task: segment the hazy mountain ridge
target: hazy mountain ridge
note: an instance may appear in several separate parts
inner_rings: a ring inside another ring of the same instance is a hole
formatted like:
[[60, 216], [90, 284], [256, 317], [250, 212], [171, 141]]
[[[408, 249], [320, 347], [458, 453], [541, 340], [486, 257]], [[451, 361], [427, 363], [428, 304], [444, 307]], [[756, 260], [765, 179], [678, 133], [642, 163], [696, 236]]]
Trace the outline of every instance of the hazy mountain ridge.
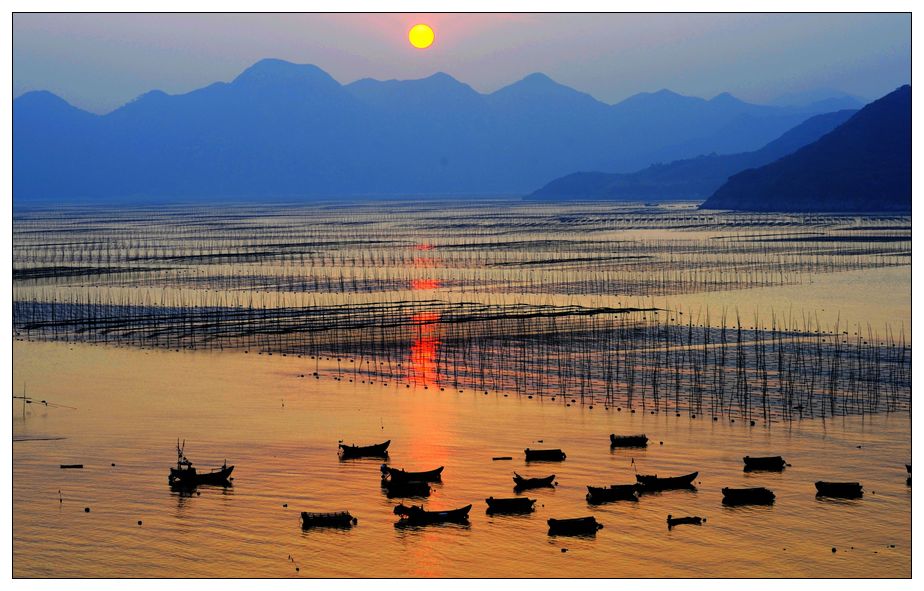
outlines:
[[529, 198], [545, 200], [651, 200], [706, 199], [732, 175], [743, 170], [767, 164], [816, 140], [850, 118], [856, 111], [846, 110], [812, 117], [757, 151], [724, 155], [712, 154], [666, 163], [658, 163], [635, 173], [613, 174], [597, 172], [579, 172], [556, 179], [531, 194]]
[[491, 94], [482, 94], [442, 72], [420, 80], [380, 82], [366, 79], [343, 86], [317, 66], [293, 64], [279, 60], [261, 60], [229, 83], [219, 82], [179, 96], [152, 91], [104, 116], [86, 113], [47, 93], [28, 93], [14, 100], [14, 197], [18, 200], [108, 199], [135, 196], [186, 198], [325, 196], [353, 194], [483, 194], [522, 193], [570, 171], [594, 169], [612, 172], [635, 170], [656, 161], [740, 148], [755, 149], [816, 113], [813, 107], [772, 107], [749, 104], [724, 94], [709, 100], [662, 92], [636, 95], [612, 106], [536, 73]]
[[863, 108], [846, 122], [818, 140], [785, 157], [762, 167], [750, 169], [733, 176], [701, 206], [705, 209], [728, 209], [754, 211], [843, 211], [847, 212], [890, 211], [911, 211], [911, 87], [906, 85]]

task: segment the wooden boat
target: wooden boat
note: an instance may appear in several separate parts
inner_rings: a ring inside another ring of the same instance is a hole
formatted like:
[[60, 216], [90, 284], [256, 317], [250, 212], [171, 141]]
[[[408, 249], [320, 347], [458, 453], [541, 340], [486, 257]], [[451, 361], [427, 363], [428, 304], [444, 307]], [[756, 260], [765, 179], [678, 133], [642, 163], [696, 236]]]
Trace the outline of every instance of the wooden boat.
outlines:
[[485, 500], [488, 506], [487, 513], [491, 514], [498, 513], [526, 513], [534, 511], [534, 506], [537, 500], [524, 497], [500, 498], [489, 497]]
[[680, 517], [674, 518], [670, 513], [667, 517], [667, 524], [669, 529], [679, 525], [685, 524], [700, 525], [706, 521], [706, 519], [698, 516]]
[[347, 511], [340, 512], [321, 513], [313, 512], [301, 512], [302, 527], [306, 529], [314, 527], [338, 527], [347, 528], [357, 524], [358, 520]]
[[468, 520], [468, 514], [472, 507], [471, 504], [457, 509], [442, 511], [427, 511], [421, 506], [407, 506], [400, 504], [394, 508], [394, 513], [401, 518], [397, 525], [423, 525], [445, 523], [466, 523]]
[[753, 471], [781, 471], [785, 468], [786, 464], [785, 460], [780, 456], [756, 457], [745, 456], [743, 459], [744, 463], [744, 471], [748, 472]]
[[610, 434], [610, 448], [627, 447], [647, 447], [648, 443], [648, 439], [646, 435], [642, 434], [634, 435], [620, 435]]
[[771, 490], [761, 487], [753, 488], [740, 488], [736, 489], [730, 488], [722, 488], [723, 504], [730, 505], [746, 505], [750, 504], [765, 505], [773, 504], [775, 500], [775, 495]]
[[382, 480], [382, 486], [389, 498], [418, 497], [426, 497], [430, 496], [431, 488], [428, 483], [420, 481], [404, 481]]
[[346, 445], [340, 442], [339, 447], [342, 459], [352, 459], [366, 457], [385, 457], [388, 455], [387, 450], [390, 444], [390, 439], [382, 443], [366, 446]]
[[513, 480], [515, 481], [516, 488], [521, 490], [548, 487], [553, 487], [555, 474], [539, 478], [525, 478], [514, 472]]
[[556, 519], [552, 518], [548, 519], [547, 523], [549, 527], [548, 535], [595, 535], [598, 529], [603, 528], [603, 524], [598, 523], [593, 516], [586, 517], [565, 519]]
[[817, 481], [815, 485], [817, 492], [817, 496], [844, 498], [859, 498], [863, 496], [862, 485], [857, 482], [835, 482]]
[[534, 450], [526, 447], [525, 451], [526, 461], [562, 461], [566, 458], [566, 454], [560, 449], [548, 449]]
[[429, 471], [413, 472], [406, 471], [402, 469], [395, 469], [383, 464], [381, 467], [382, 479], [390, 479], [393, 481], [409, 481], [432, 482], [439, 482], [441, 479], [441, 474], [444, 468], [443, 465], [437, 468]]
[[634, 484], [629, 485], [612, 485], [608, 487], [601, 487], [587, 486], [588, 492], [586, 496], [587, 501], [592, 504], [599, 504], [621, 500], [638, 501], [638, 485]]
[[689, 488], [693, 488], [693, 482], [698, 475], [698, 471], [686, 475], [671, 477], [659, 477], [656, 475], [636, 475], [637, 481], [642, 491], [658, 491]]
[[175, 468], [171, 467], [168, 477], [168, 484], [174, 488], [194, 488], [200, 485], [209, 485], [230, 486], [229, 478], [235, 466], [228, 466], [226, 461], [221, 467], [207, 472], [199, 472], [184, 455], [185, 440], [181, 446], [178, 440], [177, 445], [177, 464]]

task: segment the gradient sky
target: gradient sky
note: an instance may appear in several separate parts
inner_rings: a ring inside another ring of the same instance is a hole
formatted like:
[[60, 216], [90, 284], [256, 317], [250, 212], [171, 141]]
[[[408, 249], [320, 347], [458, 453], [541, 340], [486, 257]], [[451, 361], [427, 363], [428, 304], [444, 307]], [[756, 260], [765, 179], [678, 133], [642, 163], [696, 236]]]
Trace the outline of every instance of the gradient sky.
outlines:
[[[835, 89], [872, 100], [910, 81], [910, 15], [841, 14], [681, 15], [593, 14], [310, 14], [288, 15], [15, 14], [14, 19], [14, 95], [40, 89], [53, 91], [75, 105], [96, 112], [108, 111], [153, 88], [180, 94], [216, 81], [229, 81], [258, 59], [270, 57], [317, 65], [344, 84], [360, 78], [420, 78], [442, 70], [482, 92], [491, 92], [537, 70], [610, 104], [638, 92], [668, 88], [684, 94], [711, 97], [725, 91], [755, 102], [767, 102], [783, 94], [822, 88]], [[437, 42], [428, 50], [415, 50], [407, 43], [406, 32], [416, 22], [432, 24]]]

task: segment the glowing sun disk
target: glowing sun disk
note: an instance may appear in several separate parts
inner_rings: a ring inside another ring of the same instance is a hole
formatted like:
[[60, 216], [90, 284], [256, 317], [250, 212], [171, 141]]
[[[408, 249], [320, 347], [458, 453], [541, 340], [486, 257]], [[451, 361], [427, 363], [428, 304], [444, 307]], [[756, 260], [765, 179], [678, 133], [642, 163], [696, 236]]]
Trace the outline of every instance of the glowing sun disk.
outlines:
[[421, 49], [428, 48], [434, 42], [434, 33], [431, 27], [425, 24], [416, 24], [409, 30], [408, 35], [409, 42], [416, 48]]

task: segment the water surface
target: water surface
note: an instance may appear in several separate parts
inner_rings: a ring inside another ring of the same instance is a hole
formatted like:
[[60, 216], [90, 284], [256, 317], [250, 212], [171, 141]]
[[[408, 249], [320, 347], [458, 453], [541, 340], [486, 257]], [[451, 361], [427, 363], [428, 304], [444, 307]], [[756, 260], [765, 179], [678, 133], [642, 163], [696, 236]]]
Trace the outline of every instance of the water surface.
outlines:
[[[470, 391], [443, 391], [420, 375], [386, 385], [334, 381], [336, 363], [321, 366], [320, 379], [312, 379], [314, 360], [233, 352], [182, 352], [54, 343], [14, 343], [14, 391], [69, 408], [12, 403], [14, 438], [33, 439], [13, 443], [13, 575], [19, 577], [405, 577], [410, 576], [497, 577], [910, 577], [911, 488], [906, 485], [904, 463], [910, 459], [910, 417], [907, 412], [757, 426], [667, 414], [652, 415]], [[471, 525], [396, 529], [393, 504], [378, 487], [379, 460], [338, 461], [337, 440], [364, 443], [392, 439], [390, 464], [415, 470], [445, 465], [444, 481], [424, 503], [429, 508], [451, 508], [472, 503]], [[639, 502], [588, 507], [585, 486], [632, 482], [635, 472], [677, 474], [698, 470], [697, 490], [648, 495]], [[203, 469], [227, 461], [236, 466], [232, 489], [202, 487], [200, 496], [184, 497], [170, 491], [165, 481], [177, 438], [186, 439], [186, 454]], [[487, 517], [484, 497], [512, 495], [512, 471], [530, 476], [556, 473], [559, 487], [528, 494], [538, 500], [536, 513], [521, 517]], [[719, 490], [725, 486], [767, 486], [777, 493], [774, 507], [724, 508]], [[593, 539], [548, 537], [545, 519], [593, 515], [606, 526]], [[350, 510], [360, 521], [354, 529], [301, 531], [298, 511]], [[819, 479], [861, 481], [867, 494], [858, 501], [817, 500], [812, 482]], [[781, 454], [793, 465], [781, 474], [743, 473], [741, 455]], [[654, 443], [647, 450], [609, 451], [608, 433], [646, 432]], [[562, 447], [569, 457], [562, 463], [526, 465], [523, 448]], [[667, 514], [706, 516], [705, 525], [666, 529]], [[60, 470], [59, 464], [84, 463], [84, 470]], [[492, 457], [510, 455], [513, 461], [491, 461]]]

